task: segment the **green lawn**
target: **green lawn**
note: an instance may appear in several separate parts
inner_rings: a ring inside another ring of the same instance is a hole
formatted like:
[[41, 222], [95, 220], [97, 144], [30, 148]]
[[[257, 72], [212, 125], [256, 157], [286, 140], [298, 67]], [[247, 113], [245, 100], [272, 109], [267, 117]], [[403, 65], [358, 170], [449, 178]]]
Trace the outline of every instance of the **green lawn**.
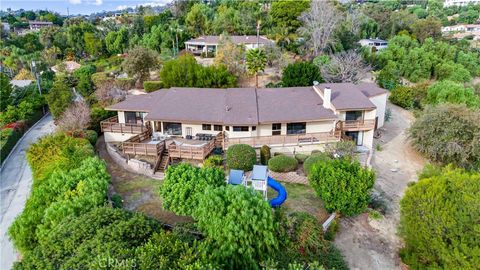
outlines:
[[[288, 213], [295, 212], [306, 212], [318, 218], [319, 221], [322, 222], [328, 218], [328, 213], [323, 206], [322, 200], [317, 197], [314, 191], [310, 186], [299, 184], [294, 184], [282, 182], [280, 183], [286, 188], [287, 192], [287, 199], [282, 206], [286, 208]], [[277, 196], [276, 191], [270, 188], [268, 190], [268, 198], [270, 199]]]

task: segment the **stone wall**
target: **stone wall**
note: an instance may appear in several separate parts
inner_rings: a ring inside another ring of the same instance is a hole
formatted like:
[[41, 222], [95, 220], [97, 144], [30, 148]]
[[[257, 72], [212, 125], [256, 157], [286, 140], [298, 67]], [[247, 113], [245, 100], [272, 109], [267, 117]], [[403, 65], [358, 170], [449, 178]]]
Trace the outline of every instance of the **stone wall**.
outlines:
[[106, 142], [106, 148], [108, 153], [114, 161], [128, 171], [136, 173], [145, 175], [152, 178], [153, 174], [152, 167], [149, 163], [135, 159], [130, 159], [128, 160], [121, 155], [117, 149], [110, 144]]

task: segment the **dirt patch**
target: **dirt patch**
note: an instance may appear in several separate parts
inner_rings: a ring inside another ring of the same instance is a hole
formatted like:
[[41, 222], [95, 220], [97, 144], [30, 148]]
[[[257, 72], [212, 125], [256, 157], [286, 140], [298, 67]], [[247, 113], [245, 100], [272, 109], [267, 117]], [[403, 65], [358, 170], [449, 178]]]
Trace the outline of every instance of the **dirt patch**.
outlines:
[[157, 193], [162, 181], [127, 171], [117, 164], [115, 163], [106, 150], [105, 143], [102, 135], [99, 139], [96, 146], [99, 156], [106, 161], [108, 171], [111, 176], [111, 184], [109, 190], [110, 195], [117, 193], [122, 197], [124, 209], [141, 212], [148, 216], [156, 219], [164, 223], [172, 225], [179, 223], [191, 222], [193, 220], [190, 217], [180, 216], [168, 211], [163, 210], [161, 197]]
[[391, 121], [386, 123], [383, 129], [382, 136], [374, 141], [374, 145], [381, 144], [382, 151], [375, 151], [372, 160], [372, 167], [376, 171], [377, 177], [374, 190], [385, 198], [387, 205], [387, 212], [381, 220], [371, 220], [366, 213], [352, 218], [342, 218], [341, 223], [341, 228], [335, 240], [335, 245], [341, 249], [351, 269], [402, 269], [402, 264], [398, 252], [402, 244], [401, 240], [397, 235], [397, 228], [400, 216], [399, 209], [399, 202], [409, 182], [417, 180], [417, 172], [423, 168], [425, 161], [410, 145], [408, 141], [406, 131], [414, 119], [411, 113], [397, 106], [388, 103], [387, 107], [391, 109], [392, 115]]

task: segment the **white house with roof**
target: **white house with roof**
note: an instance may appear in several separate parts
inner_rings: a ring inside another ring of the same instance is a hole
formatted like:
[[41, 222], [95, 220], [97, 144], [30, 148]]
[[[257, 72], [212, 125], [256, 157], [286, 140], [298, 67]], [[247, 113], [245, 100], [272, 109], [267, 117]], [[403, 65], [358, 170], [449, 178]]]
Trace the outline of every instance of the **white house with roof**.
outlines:
[[444, 0], [444, 7], [459, 6], [466, 6], [470, 4], [475, 5], [476, 5], [480, 4], [480, 0]]
[[[199, 55], [203, 53], [216, 53], [217, 49], [220, 44], [221, 36], [200, 36], [200, 37], [186, 41], [185, 46], [186, 50], [193, 53]], [[263, 36], [243, 35], [245, 36], [227, 36], [234, 44], [239, 45], [243, 45], [247, 50], [256, 48], [263, 47], [270, 44], [274, 44], [274, 41], [270, 40]]]
[[377, 51], [380, 50], [384, 49], [388, 47], [388, 42], [384, 40], [376, 38], [377, 39], [361, 39], [358, 43], [363, 47], [368, 47], [377, 50]]

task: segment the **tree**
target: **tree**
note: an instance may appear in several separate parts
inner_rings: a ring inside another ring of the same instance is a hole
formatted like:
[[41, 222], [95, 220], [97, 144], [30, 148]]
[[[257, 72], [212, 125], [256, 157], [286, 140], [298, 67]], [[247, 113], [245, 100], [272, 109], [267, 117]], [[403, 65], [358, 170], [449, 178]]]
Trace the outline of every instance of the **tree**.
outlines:
[[428, 106], [412, 125], [409, 131], [409, 137], [411, 138], [413, 147], [434, 162], [445, 164], [453, 163], [458, 166], [468, 168], [474, 166], [480, 159], [480, 123], [478, 120], [480, 116], [480, 112], [469, 109], [464, 105], [442, 104], [435, 107]]
[[109, 32], [105, 38], [105, 44], [107, 51], [111, 54], [119, 54], [124, 52], [128, 46], [129, 37], [128, 36], [128, 30], [127, 28], [123, 26], [117, 32], [113, 31]]
[[425, 269], [429, 268], [448, 269], [475, 269], [480, 263], [480, 240], [478, 236], [478, 221], [480, 217], [480, 173], [470, 173], [451, 167], [447, 167], [439, 174], [421, 180], [408, 188], [400, 203], [401, 213], [399, 232], [405, 242], [405, 247], [401, 252], [403, 260], [413, 269]]
[[329, 62], [321, 66], [321, 73], [326, 82], [335, 83], [347, 82], [351, 82], [356, 83], [362, 79], [363, 79], [370, 69], [370, 68], [363, 60], [360, 54], [356, 53], [356, 52], [352, 50], [350, 51], [345, 51], [332, 55]]
[[275, 40], [283, 46], [292, 41], [296, 38], [295, 32], [302, 24], [298, 18], [304, 11], [308, 9], [310, 5], [310, 1], [306, 0], [299, 1], [276, 1], [272, 2], [270, 11], [269, 16], [273, 26], [275, 35], [276, 35]]
[[219, 45], [215, 56], [214, 63], [217, 65], [225, 65], [230, 72], [235, 75], [238, 76], [242, 75], [245, 71], [245, 65], [244, 61], [245, 55], [245, 50], [244, 46], [238, 46], [232, 42], [229, 36], [222, 35], [220, 36]]
[[303, 22], [303, 26], [298, 30], [301, 35], [305, 37], [310, 51], [312, 52], [314, 57], [318, 55], [333, 43], [333, 34], [341, 17], [334, 6], [328, 2], [317, 0], [312, 0], [310, 9], [302, 14], [299, 18]]
[[208, 8], [206, 5], [199, 3], [195, 3], [191, 8], [187, 15], [185, 19], [185, 23], [189, 32], [191, 36], [197, 37], [204, 34], [207, 27], [208, 20], [207, 16]]
[[73, 103], [75, 104], [70, 105], [62, 115], [57, 124], [58, 129], [62, 131], [71, 131], [84, 130], [88, 128], [90, 124], [91, 120], [90, 113], [90, 109], [84, 100]]
[[102, 49], [102, 41], [98, 38], [96, 37], [94, 33], [92, 33], [86, 32], [85, 34], [84, 32], [85, 51], [90, 55], [97, 56], [101, 53]]
[[258, 89], [258, 74], [260, 71], [264, 71], [267, 61], [266, 55], [264, 51], [257, 48], [258, 49], [251, 49], [247, 51], [246, 58], [246, 67], [249, 74], [255, 75], [255, 85]]
[[282, 87], [307, 86], [312, 86], [315, 81], [319, 82], [323, 82], [321, 75], [320, 77], [320, 72], [319, 67], [310, 62], [305, 61], [301, 62], [296, 62], [287, 66], [283, 71], [282, 78]]
[[61, 53], [60, 49], [58, 47], [54, 46], [52, 46], [52, 47], [44, 49], [42, 52], [42, 59], [50, 66], [54, 66]]
[[122, 68], [131, 76], [141, 83], [148, 78], [149, 78], [150, 74], [149, 75], [150, 70], [156, 68], [158, 65], [158, 54], [154, 51], [140, 46], [138, 46], [128, 51], [127, 56], [122, 63]]
[[442, 34], [441, 30], [442, 24], [440, 20], [434, 17], [429, 17], [425, 19], [416, 20], [411, 27], [412, 29], [412, 34], [417, 37], [418, 40], [423, 43], [426, 38], [430, 37], [435, 39], [439, 38], [443, 35]]
[[207, 187], [217, 187], [225, 184], [225, 176], [223, 170], [216, 168], [207, 167], [205, 168], [200, 168], [184, 163], [176, 166], [170, 166], [166, 172], [164, 181], [159, 190], [160, 195], [163, 200], [163, 208], [180, 215], [191, 215], [194, 211], [198, 204], [200, 196], [206, 191]]
[[467, 82], [471, 80], [472, 78], [470, 72], [463, 65], [456, 63], [452, 61], [448, 61], [440, 64], [435, 67], [435, 71], [436, 79], [439, 80], [448, 80], [458, 82]]
[[160, 52], [161, 51], [162, 37], [162, 36], [164, 32], [161, 26], [152, 26], [150, 33], [148, 33], [144, 34], [142, 39], [141, 44], [147, 48]]
[[473, 88], [469, 87], [465, 87], [461, 84], [450, 81], [440, 81], [436, 82], [429, 87], [427, 91], [427, 96], [425, 102], [429, 104], [453, 103], [460, 104], [465, 104], [469, 107], [480, 107], [480, 97], [475, 94]]
[[230, 185], [214, 188], [210, 187], [205, 190], [200, 197], [193, 216], [197, 222], [198, 226], [207, 236], [206, 240], [210, 247], [209, 249], [214, 260], [223, 265], [223, 268], [238, 269], [251, 269], [258, 268], [258, 263], [269, 259], [278, 246], [277, 240], [275, 236], [276, 227], [270, 205], [262, 197], [262, 196], [252, 189], [248, 189], [242, 186], [235, 186]]
[[212, 31], [217, 34], [224, 33], [232, 34], [236, 33], [239, 28], [240, 20], [240, 15], [238, 10], [234, 9], [234, 7], [229, 7], [225, 4], [221, 4], [216, 10], [214, 19], [211, 25]]
[[334, 159], [332, 160], [324, 160], [314, 164], [308, 176], [309, 182], [317, 194], [325, 202], [325, 208], [329, 211], [337, 211], [347, 216], [351, 216], [361, 213], [366, 207], [369, 201], [370, 197], [369, 193], [373, 186], [375, 181], [375, 173], [367, 168], [363, 168], [358, 161], [351, 162], [349, 159]]
[[2, 112], [6, 109], [8, 105], [11, 105], [11, 101], [12, 101], [11, 97], [13, 89], [8, 78], [4, 73], [0, 73], [0, 112]]
[[63, 77], [57, 77], [50, 91], [46, 96], [47, 103], [54, 118], [59, 118], [65, 110], [69, 107], [71, 102], [73, 99], [73, 94], [71, 90], [65, 82]]

